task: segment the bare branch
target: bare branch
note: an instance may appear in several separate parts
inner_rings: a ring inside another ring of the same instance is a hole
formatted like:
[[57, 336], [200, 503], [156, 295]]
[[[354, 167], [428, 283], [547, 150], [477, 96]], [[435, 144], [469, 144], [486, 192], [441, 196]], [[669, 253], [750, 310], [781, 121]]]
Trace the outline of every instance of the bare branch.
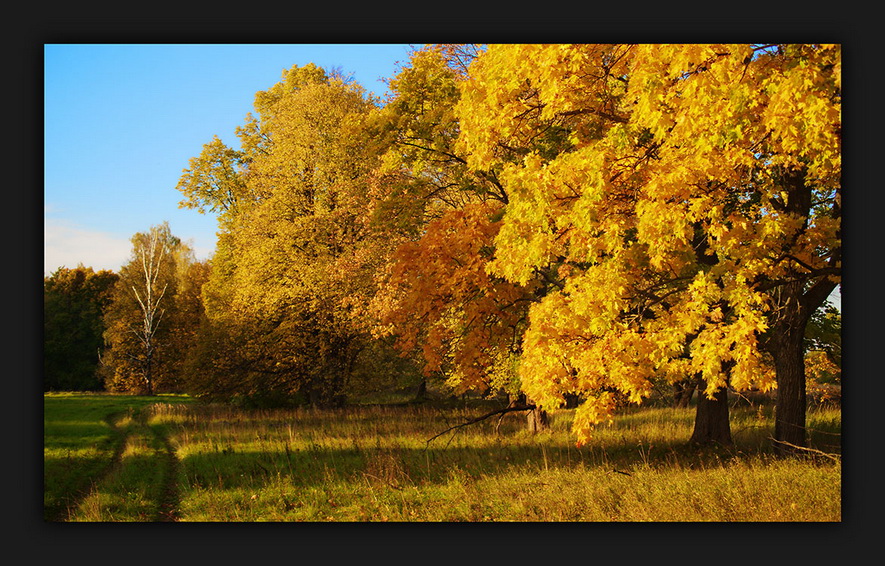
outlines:
[[526, 404], [522, 405], [518, 404], [511, 404], [506, 407], [488, 413], [453, 426], [435, 435], [426, 441], [425, 450], [431, 441], [453, 430], [465, 427], [482, 421], [497, 415], [503, 415], [510, 412], [529, 411], [535, 410], [536, 406], [533, 404]]
[[778, 440], [772, 437], [768, 437], [772, 442], [778, 445], [782, 445], [790, 448], [794, 450], [800, 450], [819, 455], [823, 456], [837, 462], [840, 461], [839, 455], [827, 453], [816, 449], [805, 447], [799, 446], [782, 440]]

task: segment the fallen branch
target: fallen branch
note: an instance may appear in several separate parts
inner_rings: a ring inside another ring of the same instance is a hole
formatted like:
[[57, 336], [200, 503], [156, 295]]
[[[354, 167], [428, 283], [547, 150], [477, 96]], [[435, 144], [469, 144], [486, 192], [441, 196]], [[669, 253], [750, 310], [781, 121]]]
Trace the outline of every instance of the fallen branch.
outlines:
[[512, 412], [527, 411], [535, 410], [536, 406], [533, 404], [521, 404], [517, 405], [512, 403], [506, 407], [499, 409], [450, 427], [427, 440], [425, 448], [428, 446], [431, 441], [453, 430], [465, 427], [482, 421], [494, 416], [499, 415], [503, 416], [504, 414]]
[[839, 455], [827, 453], [816, 449], [805, 447], [800, 446], [784, 441], [769, 437], [769, 438], [773, 443], [786, 446], [792, 449], [798, 450], [802, 450], [823, 456], [831, 459], [838, 462], [840, 460]]

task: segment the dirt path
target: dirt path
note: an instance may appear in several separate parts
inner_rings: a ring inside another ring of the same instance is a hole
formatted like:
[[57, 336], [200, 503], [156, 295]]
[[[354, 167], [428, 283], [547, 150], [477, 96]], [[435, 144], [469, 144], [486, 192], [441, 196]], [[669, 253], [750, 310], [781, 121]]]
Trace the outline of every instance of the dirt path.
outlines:
[[83, 501], [93, 492], [103, 479], [111, 475], [119, 468], [128, 435], [126, 431], [119, 427], [118, 422], [126, 415], [125, 411], [108, 415], [103, 419], [110, 429], [110, 438], [114, 447], [112, 455], [106, 466], [90, 480], [65, 498], [65, 503], [57, 509], [50, 511], [46, 514], [46, 520], [53, 522], [69, 522]]
[[[139, 433], [154, 439], [156, 465], [162, 466], [161, 483], [156, 502], [156, 510], [151, 522], [173, 522], [179, 519], [179, 498], [177, 485], [178, 459], [171, 441], [160, 426], [151, 426], [148, 422], [150, 408], [146, 408], [136, 414], [118, 413], [106, 416], [105, 421], [110, 428], [114, 449], [111, 459], [103, 470], [85, 486], [69, 497], [65, 507], [48, 520], [64, 522], [72, 520], [81, 505], [91, 495], [104, 483], [120, 472], [124, 464], [123, 455], [130, 439]], [[119, 425], [127, 415], [132, 417], [126, 426]]]
[[175, 450], [168, 436], [158, 427], [149, 427], [163, 448], [162, 456], [164, 468], [162, 489], [155, 521], [160, 522], [173, 522], [179, 519], [179, 504], [178, 483], [177, 479], [179, 463]]

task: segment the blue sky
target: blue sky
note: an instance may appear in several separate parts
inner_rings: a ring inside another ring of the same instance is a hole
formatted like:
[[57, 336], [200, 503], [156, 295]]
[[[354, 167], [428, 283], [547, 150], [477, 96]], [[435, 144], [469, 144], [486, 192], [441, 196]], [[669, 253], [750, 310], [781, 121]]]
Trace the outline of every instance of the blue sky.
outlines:
[[406, 63], [411, 47], [406, 44], [232, 44], [138, 45], [116, 44], [45, 44], [44, 55], [44, 276], [61, 267], [85, 266], [116, 271], [130, 259], [132, 235], [168, 220], [172, 233], [192, 245], [199, 260], [208, 258], [215, 248], [217, 224], [215, 217], [177, 207], [182, 195], [174, 188], [187, 164], [215, 134], [230, 146], [238, 147], [235, 130], [253, 109], [254, 94], [279, 82], [284, 69], [313, 63], [328, 69], [339, 68], [368, 90], [382, 97], [387, 91], [381, 79], [394, 77], [400, 63]]

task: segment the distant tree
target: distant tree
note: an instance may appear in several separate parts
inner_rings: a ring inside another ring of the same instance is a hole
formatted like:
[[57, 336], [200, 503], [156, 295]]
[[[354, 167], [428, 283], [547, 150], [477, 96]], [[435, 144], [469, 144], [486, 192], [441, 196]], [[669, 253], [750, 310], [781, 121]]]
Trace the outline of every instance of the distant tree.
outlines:
[[105, 338], [108, 349], [103, 361], [106, 385], [109, 390], [136, 392], [149, 395], [176, 389], [181, 360], [185, 354], [175, 354], [181, 348], [174, 340], [183, 318], [180, 313], [176, 313], [181, 277], [194, 262], [191, 249], [171, 233], [168, 223], [164, 222], [145, 233], [137, 233], [132, 238], [133, 249], [130, 261], [121, 268], [118, 282], [114, 290], [112, 303], [105, 316], [106, 327]]
[[169, 369], [165, 373], [165, 388], [177, 391], [186, 391], [186, 383], [190, 378], [188, 361], [197, 342], [199, 332], [205, 318], [202, 300], [203, 288], [208, 279], [211, 268], [209, 261], [196, 261], [192, 249], [188, 246], [181, 246], [178, 250], [176, 261], [176, 291], [170, 301], [164, 324], [168, 324], [168, 333], [164, 346], [164, 366]]
[[841, 385], [841, 310], [828, 303], [817, 310], [812, 316], [806, 328], [804, 345], [805, 349], [805, 368], [807, 385], [815, 389], [817, 393], [824, 396], [831, 395], [833, 391], [832, 386]]
[[213, 139], [191, 163], [179, 182], [183, 206], [220, 212], [218, 245], [204, 295], [207, 320], [199, 338], [191, 384], [195, 393], [219, 396], [294, 398], [300, 396], [317, 405], [340, 405], [346, 397], [348, 382], [356, 376], [355, 365], [367, 351], [368, 327], [362, 311], [375, 285], [371, 267], [375, 261], [364, 219], [370, 176], [378, 157], [363, 122], [376, 106], [359, 85], [311, 64], [284, 70], [281, 81], [255, 96], [254, 111], [239, 130], [241, 150], [232, 151]]
[[832, 304], [826, 303], [816, 310], [812, 315], [806, 328], [804, 346], [806, 352], [813, 351], [823, 351], [835, 365], [841, 366], [841, 311]]
[[104, 331], [103, 313], [110, 303], [112, 290], [118, 278], [117, 274], [107, 270], [96, 271], [81, 264], [75, 270], [61, 267], [44, 279], [44, 305], [43, 350], [44, 368], [43, 385], [44, 391], [57, 390], [101, 390], [104, 386], [97, 372], [103, 346], [102, 335]]

